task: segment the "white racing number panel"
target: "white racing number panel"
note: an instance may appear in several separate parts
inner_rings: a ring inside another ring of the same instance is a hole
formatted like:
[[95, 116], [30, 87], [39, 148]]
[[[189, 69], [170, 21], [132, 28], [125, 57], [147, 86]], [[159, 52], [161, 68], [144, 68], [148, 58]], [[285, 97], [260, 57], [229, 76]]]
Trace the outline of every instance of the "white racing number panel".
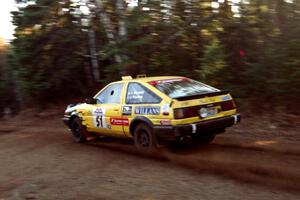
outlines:
[[93, 123], [95, 128], [104, 128], [104, 129], [108, 128], [106, 123], [105, 116], [105, 109], [100, 107], [96, 107], [98, 108], [94, 108], [92, 112], [93, 114]]

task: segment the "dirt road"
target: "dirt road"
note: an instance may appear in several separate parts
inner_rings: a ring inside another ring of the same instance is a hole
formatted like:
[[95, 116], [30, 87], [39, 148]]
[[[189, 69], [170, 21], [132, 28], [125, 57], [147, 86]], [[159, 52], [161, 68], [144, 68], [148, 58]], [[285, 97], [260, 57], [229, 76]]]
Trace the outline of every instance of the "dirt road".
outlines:
[[243, 137], [230, 131], [226, 134], [219, 136], [211, 145], [199, 147], [179, 149], [160, 148], [158, 152], [152, 156], [138, 155], [131, 143], [123, 141], [102, 140], [82, 145], [74, 143], [71, 139], [66, 128], [58, 118], [51, 119], [45, 117], [27, 121], [22, 118], [16, 118], [7, 122], [3, 122], [0, 126], [0, 200], [21, 199], [121, 199], [141, 199], [145, 200], [156, 199], [290, 199], [300, 199], [300, 150], [299, 141], [288, 141]]

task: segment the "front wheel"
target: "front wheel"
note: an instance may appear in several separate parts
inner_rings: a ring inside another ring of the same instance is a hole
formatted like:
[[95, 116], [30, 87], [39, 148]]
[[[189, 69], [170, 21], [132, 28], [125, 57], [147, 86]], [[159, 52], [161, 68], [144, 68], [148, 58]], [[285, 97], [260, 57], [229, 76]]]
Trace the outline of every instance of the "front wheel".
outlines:
[[136, 128], [134, 132], [134, 139], [135, 145], [139, 151], [146, 152], [148, 152], [154, 150], [157, 146], [157, 141], [155, 135], [150, 127], [145, 124], [139, 124]]
[[72, 134], [74, 140], [79, 143], [83, 143], [86, 142], [85, 131], [86, 131], [84, 127], [81, 123], [81, 120], [77, 117], [73, 119], [70, 125], [71, 130]]

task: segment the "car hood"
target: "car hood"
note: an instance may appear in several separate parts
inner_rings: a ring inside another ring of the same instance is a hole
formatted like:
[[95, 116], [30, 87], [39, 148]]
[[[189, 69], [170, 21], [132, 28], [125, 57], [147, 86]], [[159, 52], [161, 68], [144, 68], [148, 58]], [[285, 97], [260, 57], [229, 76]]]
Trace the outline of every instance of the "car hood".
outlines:
[[66, 109], [65, 112], [66, 113], [73, 113], [71, 112], [75, 111], [80, 108], [87, 105], [86, 103], [79, 103], [77, 104], [69, 104]]

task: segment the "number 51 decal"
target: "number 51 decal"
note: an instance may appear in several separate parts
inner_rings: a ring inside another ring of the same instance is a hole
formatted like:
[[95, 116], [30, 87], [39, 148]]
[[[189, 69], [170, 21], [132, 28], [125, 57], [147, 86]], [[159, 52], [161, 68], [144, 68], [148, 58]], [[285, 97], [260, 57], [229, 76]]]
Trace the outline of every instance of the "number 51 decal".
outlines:
[[103, 108], [99, 107], [94, 109], [93, 108], [92, 114], [93, 112], [93, 119], [94, 127], [99, 128], [108, 128], [106, 124], [105, 115], [105, 110]]
[[99, 127], [103, 127], [103, 120], [102, 122], [103, 116], [96, 116], [96, 126]]

